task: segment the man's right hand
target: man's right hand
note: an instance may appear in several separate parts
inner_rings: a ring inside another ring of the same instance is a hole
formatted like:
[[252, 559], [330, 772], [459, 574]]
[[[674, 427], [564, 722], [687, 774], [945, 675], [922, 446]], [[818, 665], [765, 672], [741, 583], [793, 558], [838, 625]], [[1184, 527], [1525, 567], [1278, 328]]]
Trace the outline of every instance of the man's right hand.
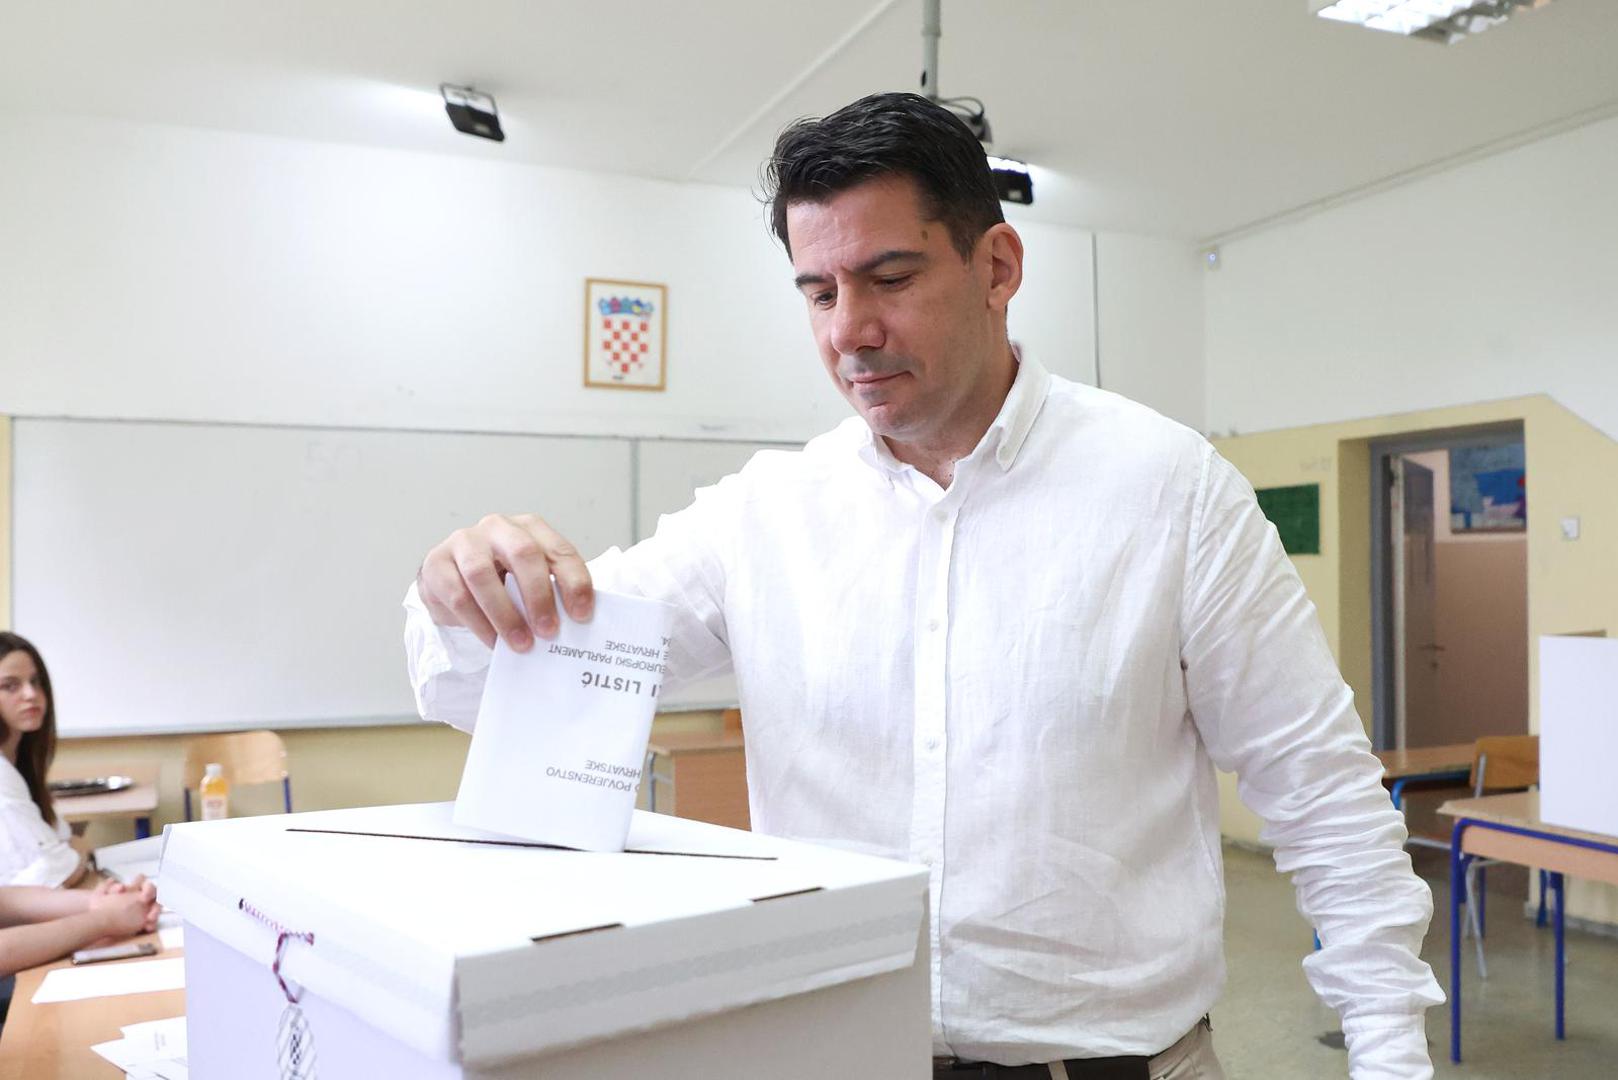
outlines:
[[[593, 608], [593, 585], [585, 563], [574, 546], [535, 514], [509, 515], [492, 514], [471, 527], [458, 530], [428, 553], [418, 574], [418, 591], [433, 621], [439, 625], [466, 627], [491, 648], [499, 635], [516, 651], [527, 651], [535, 637], [553, 638], [560, 627], [551, 582], [553, 574], [568, 615], [578, 622], [589, 618]], [[526, 624], [501, 581], [507, 571], [515, 576], [529, 616]]]

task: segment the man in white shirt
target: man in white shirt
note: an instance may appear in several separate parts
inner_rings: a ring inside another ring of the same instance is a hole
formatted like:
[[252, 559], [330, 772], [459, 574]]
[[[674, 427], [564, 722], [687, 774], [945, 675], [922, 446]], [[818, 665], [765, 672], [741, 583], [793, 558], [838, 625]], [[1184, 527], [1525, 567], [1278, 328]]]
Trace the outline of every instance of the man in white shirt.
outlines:
[[[763, 452], [628, 551], [610, 550], [588, 563], [542, 518], [490, 516], [432, 549], [408, 597], [407, 645], [421, 714], [470, 728], [495, 634], [520, 650], [556, 632], [552, 574], [571, 618], [588, 618], [593, 586], [663, 599], [677, 607], [670, 679], [734, 669], [745, 719], [753, 824], [760, 831], [905, 858], [931, 867], [931, 975], [937, 1076], [1219, 1077], [1204, 1019], [1222, 984], [1222, 879], [1215, 766], [1234, 770], [1324, 947], [1303, 962], [1315, 990], [1341, 1014], [1354, 1078], [1431, 1076], [1422, 1012], [1443, 997], [1418, 953], [1432, 901], [1402, 848], [1405, 832], [1303, 588], [1245, 481], [1197, 434], [1119, 397], [1053, 377], [1008, 344], [1005, 312], [1021, 281], [1022, 241], [1002, 217], [981, 146], [949, 111], [914, 95], [885, 93], [784, 131], [769, 167], [774, 231], [786, 246], [827, 373], [858, 414], [796, 453]], [[532, 621], [524, 623], [500, 586], [503, 573], [516, 574]]]

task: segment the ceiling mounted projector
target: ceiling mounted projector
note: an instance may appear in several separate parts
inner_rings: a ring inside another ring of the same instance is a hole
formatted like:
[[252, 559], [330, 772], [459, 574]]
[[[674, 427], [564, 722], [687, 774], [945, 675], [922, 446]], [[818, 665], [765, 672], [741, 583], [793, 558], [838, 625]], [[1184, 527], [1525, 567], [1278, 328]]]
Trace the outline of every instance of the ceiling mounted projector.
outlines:
[[1357, 24], [1369, 28], [1450, 44], [1498, 25], [1518, 10], [1543, 7], [1551, 0], [1309, 0], [1311, 10], [1322, 18]]
[[922, 91], [930, 100], [944, 107], [957, 116], [984, 148], [987, 155], [997, 196], [1000, 201], [1031, 205], [1034, 199], [1032, 177], [1027, 163], [1013, 159], [998, 157], [991, 153], [993, 136], [983, 102], [975, 97], [940, 98], [937, 92], [938, 78], [938, 46], [941, 35], [941, 0], [923, 0], [923, 31], [924, 53], [921, 79]]
[[495, 102], [491, 95], [480, 93], [470, 88], [441, 84], [440, 89], [445, 101], [446, 111], [455, 129], [461, 132], [499, 142], [504, 142], [504, 134], [499, 122]]

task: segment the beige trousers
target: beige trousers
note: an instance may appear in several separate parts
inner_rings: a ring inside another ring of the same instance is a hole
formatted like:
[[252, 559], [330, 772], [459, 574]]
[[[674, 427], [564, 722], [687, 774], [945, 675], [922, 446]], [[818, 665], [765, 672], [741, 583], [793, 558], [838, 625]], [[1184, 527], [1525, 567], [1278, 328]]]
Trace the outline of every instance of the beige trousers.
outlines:
[[[1194, 1028], [1168, 1049], [1153, 1057], [1149, 1064], [1151, 1080], [1224, 1080], [1224, 1074], [1215, 1053], [1210, 1027], [1200, 1021]], [[1048, 1066], [1053, 1080], [1067, 1080], [1068, 1074], [1065, 1064], [1058, 1062]]]
[[1153, 1058], [1150, 1067], [1153, 1080], [1224, 1080], [1224, 1074], [1214, 1050], [1212, 1034], [1209, 1025], [1199, 1022], [1193, 1029], [1168, 1049]]

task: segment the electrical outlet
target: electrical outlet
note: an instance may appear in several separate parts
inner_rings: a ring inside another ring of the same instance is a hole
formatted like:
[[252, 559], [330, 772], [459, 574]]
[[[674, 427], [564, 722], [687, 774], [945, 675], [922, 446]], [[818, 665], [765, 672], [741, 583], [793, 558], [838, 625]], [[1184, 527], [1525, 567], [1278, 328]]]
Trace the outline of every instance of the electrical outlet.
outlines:
[[1579, 539], [1580, 535], [1581, 520], [1578, 516], [1560, 518], [1560, 525], [1564, 540], [1573, 541]]

